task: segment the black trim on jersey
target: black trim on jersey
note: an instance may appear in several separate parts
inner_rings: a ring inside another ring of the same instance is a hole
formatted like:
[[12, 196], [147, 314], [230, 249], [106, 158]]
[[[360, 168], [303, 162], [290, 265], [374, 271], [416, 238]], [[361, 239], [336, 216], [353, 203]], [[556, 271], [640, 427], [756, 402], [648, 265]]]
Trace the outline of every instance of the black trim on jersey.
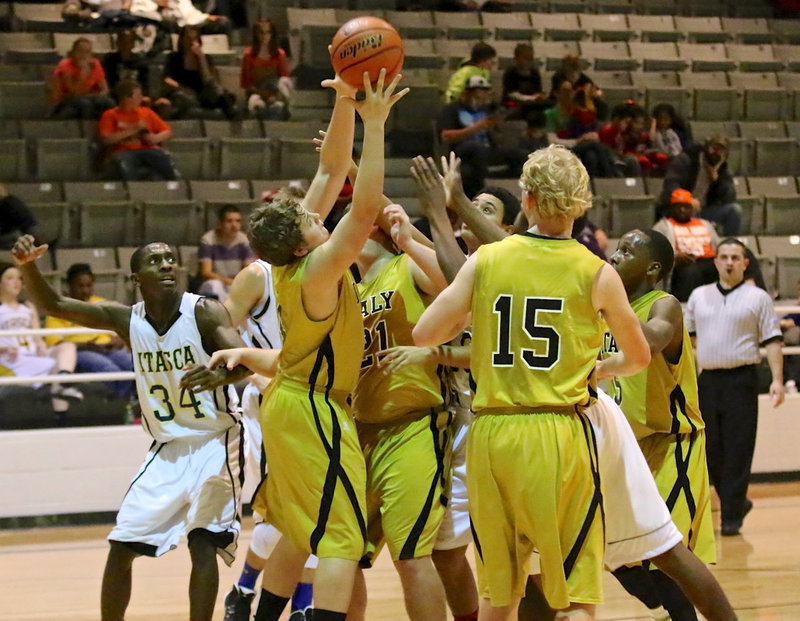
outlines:
[[583, 427], [584, 435], [589, 452], [591, 469], [595, 490], [589, 505], [587, 513], [577, 538], [563, 564], [565, 579], [569, 578], [595, 519], [599, 508], [603, 525], [603, 532], [605, 532], [605, 517], [603, 507], [603, 499], [600, 484], [599, 470], [596, 463], [596, 440], [594, 430], [584, 415], [576, 410], [576, 413]]
[[743, 280], [729, 289], [724, 289], [719, 281], [716, 283], [716, 287], [719, 292], [724, 296], [726, 296], [736, 290], [740, 287], [745, 284], [745, 280]]
[[[251, 314], [251, 318], [255, 321], [258, 321], [267, 311], [270, 307], [272, 299], [272, 296], [268, 296], [265, 301], [262, 309], [258, 312]], [[266, 273], [265, 276], [266, 278]]]
[[[160, 451], [167, 443], [162, 443], [155, 451], [149, 460], [142, 469], [142, 470], [134, 479], [131, 483], [126, 491], [125, 496], [129, 493], [135, 483], [143, 476], [147, 469], [154, 460]], [[151, 446], [151, 452], [153, 447], [156, 443], [154, 442]]]
[[[229, 441], [229, 428], [225, 433], [225, 453], [226, 457], [225, 464], [230, 479], [233, 496], [234, 506], [234, 516], [233, 520], [240, 523], [240, 518], [239, 511], [240, 503], [237, 502], [236, 481], [230, 466]], [[241, 449], [241, 436], [243, 435], [243, 431], [240, 426], [240, 451]], [[241, 453], [239, 458], [240, 462], [242, 458]], [[241, 469], [240, 471], [240, 478], [241, 476]]]
[[482, 562], [483, 562], [483, 558], [482, 549], [474, 524], [470, 515], [470, 530], [472, 535], [475, 548]]
[[182, 315], [179, 307], [174, 314], [170, 319], [165, 328], [161, 331], [157, 328], [152, 319], [147, 313], [145, 308], [144, 318], [151, 326], [159, 337], [164, 336], [178, 320]]
[[556, 237], [533, 233], [529, 231], [524, 231], [517, 234], [536, 239], [548, 240], [557, 241], [576, 241], [571, 237], [568, 238]]
[[[670, 411], [672, 418], [670, 433], [675, 437], [675, 459], [676, 477], [670, 492], [665, 498], [665, 503], [671, 514], [682, 492], [685, 496], [691, 524], [693, 524], [697, 509], [689, 477], [689, 466], [692, 455], [692, 451], [697, 438], [697, 429], [695, 425], [686, 413], [687, 409], [685, 396], [680, 385], [676, 386], [670, 394]], [[682, 436], [679, 432], [680, 426], [679, 414], [683, 414], [691, 429], [689, 436], [689, 442], [684, 458], [683, 451]], [[687, 541], [691, 542], [693, 534], [691, 527], [687, 535]]]
[[[335, 373], [335, 361], [330, 335], [326, 335], [318, 350], [316, 361], [309, 376], [309, 400], [318, 433], [329, 459], [329, 464], [325, 479], [317, 524], [310, 538], [311, 553], [316, 554], [317, 547], [324, 534], [331, 508], [337, 480], [340, 480], [353, 508], [362, 536], [366, 539], [366, 524], [353, 485], [341, 466], [341, 430], [335, 410], [330, 401], [329, 394], [334, 383]], [[332, 435], [330, 445], [326, 439], [314, 398], [316, 382], [322, 367], [323, 361], [327, 363], [328, 377], [324, 398], [331, 416]]]
[[225, 402], [225, 409], [226, 413], [230, 416], [234, 423], [238, 423], [239, 421], [236, 417], [231, 405], [230, 393], [229, 391], [231, 387], [227, 385], [218, 388], [223, 391]]
[[430, 416], [430, 423], [429, 428], [432, 434], [433, 448], [436, 458], [436, 471], [431, 482], [429, 491], [422, 509], [404, 544], [399, 556], [399, 560], [414, 559], [417, 545], [427, 523], [432, 509], [437, 485], [441, 481], [444, 468], [444, 448], [440, 443], [440, 435], [438, 431], [438, 414], [434, 412]]
[[[147, 420], [147, 416], [143, 408], [142, 410], [142, 414], [141, 419], [143, 423], [146, 428], [147, 433], [152, 437], [154, 437], [149, 424]], [[155, 441], [154, 439], [154, 443], [155, 445]], [[152, 445], [151, 448], [152, 450]]]
[[[267, 344], [269, 349], [274, 349], [274, 348], [269, 339], [264, 333], [260, 325], [261, 324], [256, 323], [259, 332], [264, 340]], [[261, 345], [256, 342], [256, 346], [260, 348], [264, 348]]]

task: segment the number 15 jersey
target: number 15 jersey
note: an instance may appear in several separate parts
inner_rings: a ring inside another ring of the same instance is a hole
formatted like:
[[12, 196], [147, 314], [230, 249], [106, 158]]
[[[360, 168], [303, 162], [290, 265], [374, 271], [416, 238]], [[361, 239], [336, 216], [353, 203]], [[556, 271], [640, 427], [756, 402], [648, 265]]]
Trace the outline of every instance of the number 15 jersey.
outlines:
[[195, 364], [206, 365], [211, 357], [204, 349], [195, 318], [195, 307], [201, 296], [184, 292], [178, 314], [164, 334], [158, 334], [146, 315], [144, 301], [132, 306], [129, 334], [136, 375], [136, 384], [144, 427], [157, 442], [168, 442], [177, 438], [218, 435], [239, 421], [238, 398], [233, 386], [224, 386], [215, 390], [196, 393], [179, 387], [179, 383], [188, 368]]
[[489, 408], [540, 408], [591, 405], [594, 396], [593, 375], [604, 332], [602, 322], [592, 303], [592, 287], [598, 272], [606, 264], [574, 239], [554, 238], [523, 232], [498, 242], [481, 246], [478, 250], [472, 301], [472, 370], [477, 386], [472, 408], [477, 412]]

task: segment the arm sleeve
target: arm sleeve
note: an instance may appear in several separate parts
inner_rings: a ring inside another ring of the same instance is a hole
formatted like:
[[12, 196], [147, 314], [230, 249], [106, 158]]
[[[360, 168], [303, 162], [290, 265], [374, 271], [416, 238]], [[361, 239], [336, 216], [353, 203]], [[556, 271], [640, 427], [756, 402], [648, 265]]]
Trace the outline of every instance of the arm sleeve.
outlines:
[[782, 332], [779, 325], [779, 319], [775, 313], [771, 300], [766, 292], [761, 292], [764, 294], [759, 297], [759, 343], [764, 344], [765, 342], [774, 340], [782, 336]]

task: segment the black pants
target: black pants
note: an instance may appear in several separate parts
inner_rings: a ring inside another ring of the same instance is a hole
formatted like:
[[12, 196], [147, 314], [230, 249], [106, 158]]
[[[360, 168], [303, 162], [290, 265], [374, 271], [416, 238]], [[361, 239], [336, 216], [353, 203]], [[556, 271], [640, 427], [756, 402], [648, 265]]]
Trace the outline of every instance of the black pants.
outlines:
[[743, 509], [748, 487], [756, 436], [758, 413], [758, 382], [756, 365], [747, 365], [731, 369], [705, 370], [700, 374], [698, 382], [700, 407], [706, 424], [707, 458], [710, 479], [720, 497], [722, 522], [737, 522], [743, 518]]

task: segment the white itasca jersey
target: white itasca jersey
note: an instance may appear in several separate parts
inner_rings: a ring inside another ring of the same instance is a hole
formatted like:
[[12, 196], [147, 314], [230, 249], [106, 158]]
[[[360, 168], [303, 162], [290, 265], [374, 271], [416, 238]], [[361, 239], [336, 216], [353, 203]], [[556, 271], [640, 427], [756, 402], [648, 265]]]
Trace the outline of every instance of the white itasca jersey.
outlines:
[[179, 315], [163, 335], [159, 335], [146, 317], [143, 302], [133, 305], [129, 332], [136, 376], [136, 385], [145, 428], [157, 442], [166, 442], [180, 438], [219, 434], [239, 421], [238, 397], [233, 386], [224, 386], [215, 390], [196, 393], [178, 387], [186, 368], [196, 364], [206, 365], [211, 357], [204, 349], [195, 318], [195, 308], [200, 296], [184, 292], [180, 305]]
[[[4, 304], [0, 304], [0, 330], [8, 330], [27, 329], [31, 327], [34, 315], [34, 311], [27, 305], [21, 303], [14, 307]], [[31, 336], [13, 336], [11, 337], [0, 337], [0, 347], [17, 347], [19, 355], [37, 355], [35, 338]]]
[[264, 270], [264, 290], [257, 304], [253, 306], [248, 314], [243, 339], [249, 347], [269, 349], [280, 349], [282, 345], [276, 301], [270, 264], [258, 258], [254, 263]]

